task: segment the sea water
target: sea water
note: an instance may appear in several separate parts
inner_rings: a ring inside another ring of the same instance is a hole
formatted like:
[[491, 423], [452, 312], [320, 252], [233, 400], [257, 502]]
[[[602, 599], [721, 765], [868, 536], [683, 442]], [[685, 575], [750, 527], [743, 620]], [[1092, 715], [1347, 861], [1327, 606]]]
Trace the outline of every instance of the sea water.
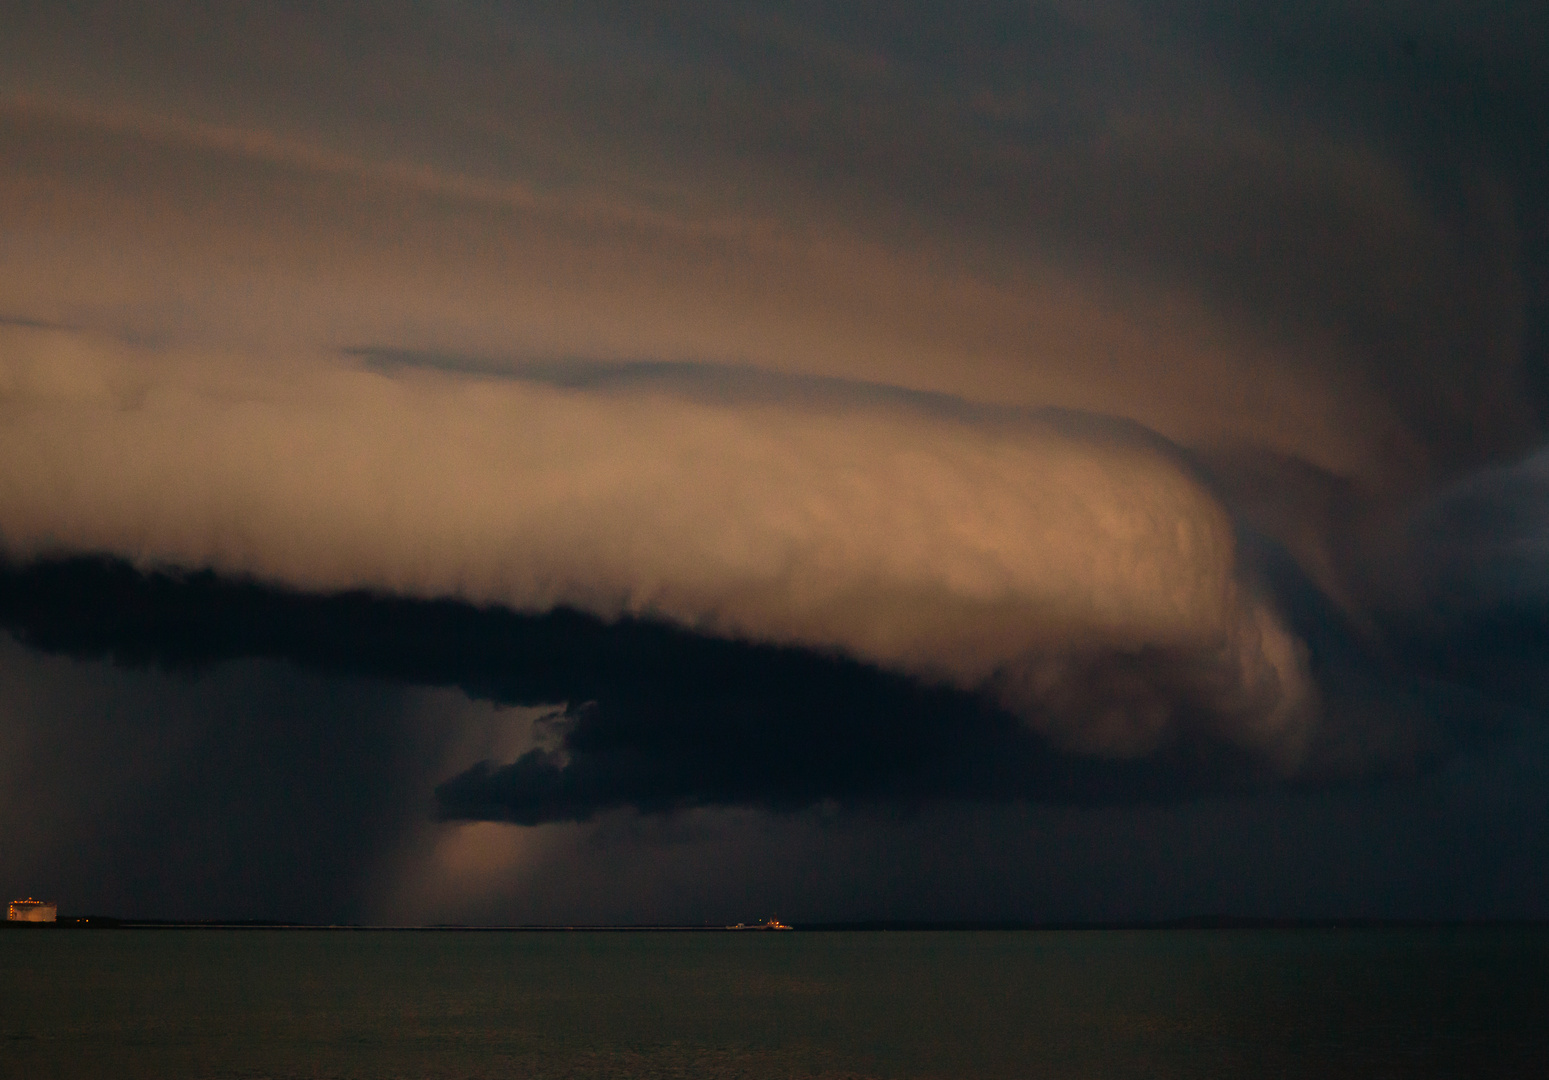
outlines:
[[1549, 930], [1516, 928], [1399, 930], [668, 933], [664, 932], [484, 932], [138, 929], [0, 932], [0, 1076], [29, 1078], [168, 1077], [292, 1078], [593, 1077], [1049, 1078], [1549, 1076]]

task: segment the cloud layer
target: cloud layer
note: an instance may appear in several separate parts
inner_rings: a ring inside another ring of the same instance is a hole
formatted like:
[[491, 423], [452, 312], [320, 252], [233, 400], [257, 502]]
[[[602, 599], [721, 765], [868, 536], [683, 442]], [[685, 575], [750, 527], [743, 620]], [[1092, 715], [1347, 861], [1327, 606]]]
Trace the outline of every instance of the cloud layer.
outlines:
[[[1170, 735], [1177, 710], [1215, 717], [1219, 735], [1295, 756], [1313, 707], [1299, 647], [1269, 609], [1238, 581], [1232, 521], [1206, 487], [1157, 441], [1075, 418], [996, 414], [974, 422], [889, 401], [829, 403], [811, 386], [801, 400], [697, 402], [663, 392], [624, 395], [505, 380], [297, 365], [286, 378], [206, 356], [148, 359], [110, 351], [56, 330], [4, 328], [3, 537], [13, 560], [71, 551], [124, 553], [143, 566], [201, 567], [322, 592], [363, 589], [544, 612], [561, 605], [605, 617], [646, 616], [712, 635], [829, 650], [930, 681], [988, 692], [1067, 746], [1102, 753], [1143, 753]], [[1137, 662], [1121, 677], [1106, 656], [1170, 656], [1168, 665]]]
[[[1493, 666], [1502, 611], [1532, 623], [1543, 553], [1515, 535], [1543, 499], [1530, 454], [1545, 436], [1549, 112], [1532, 15], [1432, 23], [1423, 13], [1192, 9], [1166, 4], [975, 6], [950, 21], [925, 4], [858, 19], [818, 5], [682, 5], [648, 16], [610, 5], [174, 10], [153, 17], [110, 3], [84, 5], [80, 34], [18, 9], [0, 57], [0, 536], [19, 634], [37, 643], [85, 555], [175, 596], [174, 640], [244, 588], [289, 612], [363, 604], [415, 643], [372, 650], [358, 625], [335, 654], [290, 615], [283, 638], [224, 637], [211, 659], [257, 652], [344, 671], [463, 686], [477, 697], [568, 708], [553, 745], [466, 771], [441, 788], [444, 813], [532, 822], [726, 803], [781, 807], [850, 799], [1139, 797], [1409, 764], [1498, 719], [1495, 701], [1541, 701], [1526, 657]], [[552, 633], [567, 676], [498, 682], [508, 651], [479, 652], [482, 631], [529, 655]], [[672, 678], [585, 676], [582, 658], [613, 648], [659, 661]], [[421, 617], [473, 653], [465, 666], [407, 624]]]

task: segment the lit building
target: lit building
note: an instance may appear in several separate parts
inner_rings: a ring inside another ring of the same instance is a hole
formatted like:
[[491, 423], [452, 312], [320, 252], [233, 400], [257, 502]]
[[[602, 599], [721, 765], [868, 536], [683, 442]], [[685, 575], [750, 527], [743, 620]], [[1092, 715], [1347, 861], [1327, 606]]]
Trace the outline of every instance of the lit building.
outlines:
[[47, 923], [57, 922], [57, 903], [52, 902], [30, 899], [16, 900], [9, 904], [7, 916], [8, 921]]

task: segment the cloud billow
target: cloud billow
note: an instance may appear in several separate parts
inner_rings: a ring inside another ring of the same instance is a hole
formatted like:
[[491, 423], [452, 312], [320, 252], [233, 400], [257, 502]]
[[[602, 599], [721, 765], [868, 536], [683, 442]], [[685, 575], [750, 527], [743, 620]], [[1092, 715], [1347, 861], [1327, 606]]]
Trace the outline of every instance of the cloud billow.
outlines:
[[[1012, 411], [981, 420], [891, 396], [828, 399], [811, 383], [800, 397], [705, 400], [649, 386], [631, 393], [429, 371], [386, 373], [335, 363], [295, 369], [284, 383], [233, 361], [147, 358], [64, 333], [11, 327], [0, 332], [11, 354], [0, 374], [12, 412], [0, 429], [6, 548], [20, 562], [65, 548], [130, 553], [138, 565], [202, 568], [318, 592], [360, 590], [491, 604], [537, 613], [564, 606], [605, 618], [644, 617], [715, 636], [834, 652], [917, 679], [989, 696], [1059, 743], [1096, 755], [1139, 755], [1166, 741], [1183, 712], [1210, 717], [1218, 734], [1294, 765], [1317, 710], [1299, 645], [1237, 572], [1232, 519], [1182, 455], [1125, 427]], [[1170, 657], [1167, 664], [1113, 665], [1108, 655]]]

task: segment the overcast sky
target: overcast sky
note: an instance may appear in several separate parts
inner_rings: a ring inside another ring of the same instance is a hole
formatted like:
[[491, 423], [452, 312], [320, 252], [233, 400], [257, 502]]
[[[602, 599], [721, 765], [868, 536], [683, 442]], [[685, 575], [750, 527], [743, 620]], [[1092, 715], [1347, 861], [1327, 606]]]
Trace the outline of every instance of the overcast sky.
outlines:
[[1191, 915], [1549, 917], [1549, 15], [1517, 3], [598, 3], [0, 4], [0, 814], [0, 888], [58, 897], [63, 911], [146, 916], [494, 922], [1152, 918]]

